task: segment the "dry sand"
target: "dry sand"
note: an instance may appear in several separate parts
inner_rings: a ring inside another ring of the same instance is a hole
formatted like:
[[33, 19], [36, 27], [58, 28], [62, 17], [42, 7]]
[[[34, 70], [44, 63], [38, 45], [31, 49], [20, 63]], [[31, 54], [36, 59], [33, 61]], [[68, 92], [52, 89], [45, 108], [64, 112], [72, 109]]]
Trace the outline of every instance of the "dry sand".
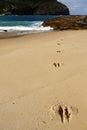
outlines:
[[73, 31], [51, 32], [30, 35], [16, 38], [4, 39], [0, 39], [0, 130], [87, 130], [87, 30], [82, 31]]

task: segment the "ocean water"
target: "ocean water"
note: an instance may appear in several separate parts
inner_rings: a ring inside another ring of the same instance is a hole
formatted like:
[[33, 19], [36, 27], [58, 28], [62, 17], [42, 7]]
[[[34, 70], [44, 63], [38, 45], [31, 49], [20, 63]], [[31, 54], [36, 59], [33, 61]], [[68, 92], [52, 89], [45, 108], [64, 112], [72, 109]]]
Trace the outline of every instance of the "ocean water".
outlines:
[[43, 27], [42, 24], [44, 20], [50, 19], [55, 17], [59, 17], [56, 15], [57, 16], [51, 15], [28, 15], [26, 16], [0, 16], [0, 32], [2, 32], [6, 30], [9, 32], [14, 31], [24, 31], [24, 33], [34, 33], [48, 31], [53, 29], [50, 27]]

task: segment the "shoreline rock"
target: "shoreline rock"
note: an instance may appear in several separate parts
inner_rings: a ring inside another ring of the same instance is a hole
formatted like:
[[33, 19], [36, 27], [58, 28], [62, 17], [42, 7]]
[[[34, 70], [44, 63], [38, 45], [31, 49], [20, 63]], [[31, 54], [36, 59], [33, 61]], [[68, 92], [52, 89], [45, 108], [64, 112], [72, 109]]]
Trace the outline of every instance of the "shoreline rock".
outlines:
[[58, 18], [54, 18], [49, 20], [44, 21], [44, 23], [42, 24], [44, 27], [49, 26], [53, 28], [55, 30], [70, 30], [68, 29], [72, 30], [87, 29], [87, 15], [77, 15], [75, 16], [62, 16]]

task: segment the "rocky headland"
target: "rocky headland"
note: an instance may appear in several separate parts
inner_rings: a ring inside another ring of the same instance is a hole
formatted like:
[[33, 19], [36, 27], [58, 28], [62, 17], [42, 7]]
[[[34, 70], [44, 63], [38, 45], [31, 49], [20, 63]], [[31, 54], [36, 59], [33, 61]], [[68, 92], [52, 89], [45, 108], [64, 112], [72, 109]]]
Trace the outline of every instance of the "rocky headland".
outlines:
[[76, 30], [83, 29], [87, 29], [87, 15], [84, 15], [80, 16], [62, 16], [58, 18], [54, 18], [49, 20], [44, 21], [43, 26], [49, 26], [53, 28], [55, 30], [70, 30], [68, 29]]
[[3, 15], [69, 15], [69, 10], [67, 6], [55, 0], [38, 0], [40, 1], [36, 0], [19, 0], [21, 1], [15, 0], [0, 0], [0, 14]]

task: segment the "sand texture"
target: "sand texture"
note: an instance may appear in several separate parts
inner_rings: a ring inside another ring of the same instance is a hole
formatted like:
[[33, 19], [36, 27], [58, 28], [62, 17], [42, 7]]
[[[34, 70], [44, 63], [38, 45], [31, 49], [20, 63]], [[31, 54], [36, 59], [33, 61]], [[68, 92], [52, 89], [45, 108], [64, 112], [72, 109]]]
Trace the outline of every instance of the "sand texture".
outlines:
[[26, 36], [14, 38], [4, 39], [0, 39], [0, 130], [87, 130], [87, 30], [82, 31], [73, 31], [49, 32], [37, 34], [33, 34]]

